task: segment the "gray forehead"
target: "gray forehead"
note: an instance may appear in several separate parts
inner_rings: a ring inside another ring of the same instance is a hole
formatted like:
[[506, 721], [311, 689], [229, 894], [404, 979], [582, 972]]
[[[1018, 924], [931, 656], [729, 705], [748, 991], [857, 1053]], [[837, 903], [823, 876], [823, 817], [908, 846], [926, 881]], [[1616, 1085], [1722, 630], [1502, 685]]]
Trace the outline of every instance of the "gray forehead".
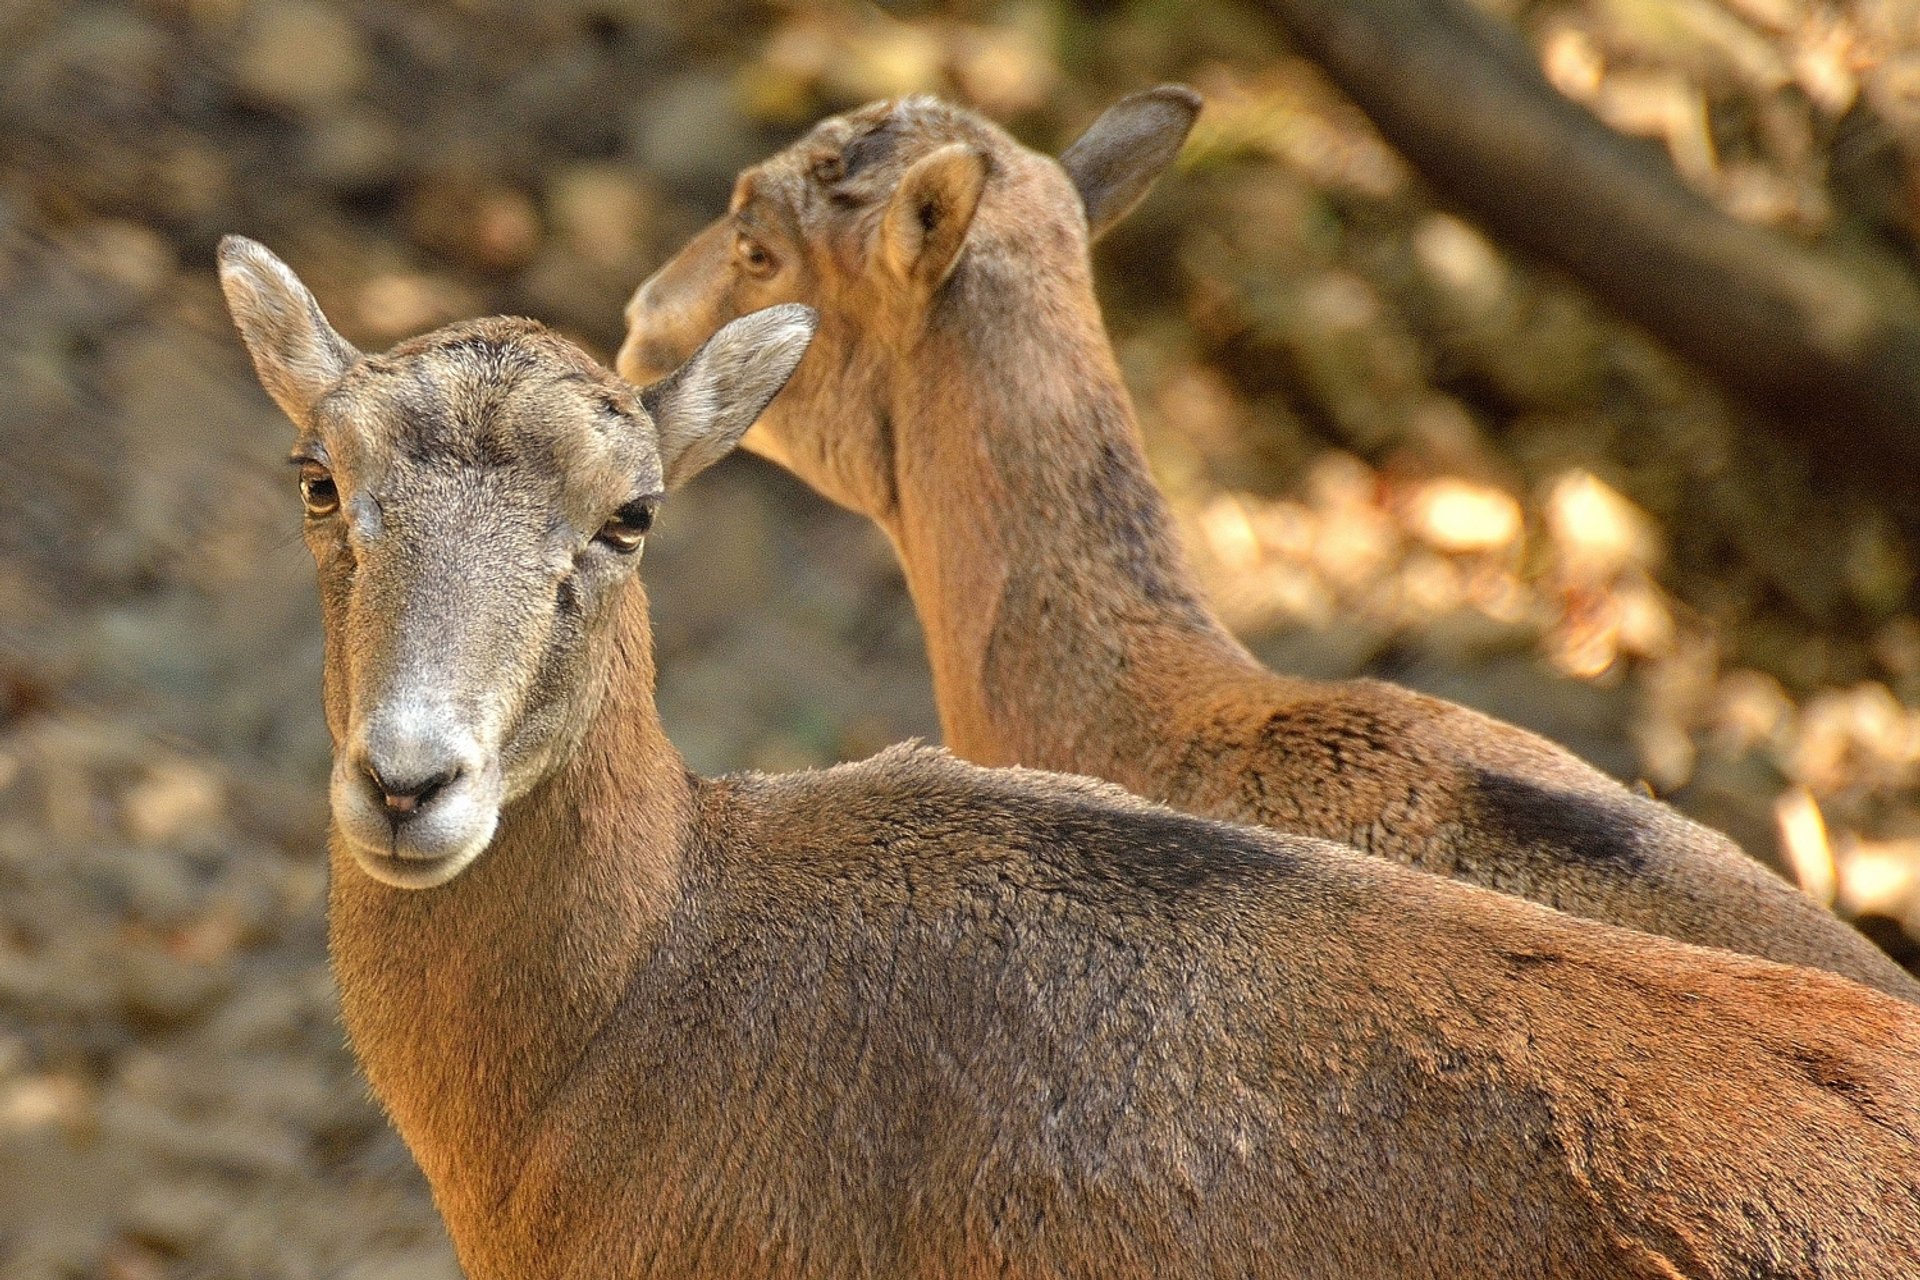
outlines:
[[[782, 177], [792, 175], [804, 197], [817, 194], [839, 205], [862, 204], [883, 194], [907, 164], [946, 143], [963, 140], [995, 151], [1011, 140], [988, 123], [930, 97], [916, 95], [889, 103], [873, 104], [819, 123], [783, 154]], [[817, 165], [830, 157], [833, 161], [832, 176], [813, 183]]]
[[511, 494], [518, 509], [544, 503], [563, 519], [595, 520], [607, 504], [662, 487], [655, 429], [635, 396], [553, 361], [478, 362], [435, 352], [369, 368], [330, 400], [328, 419], [352, 439], [361, 483], [372, 489], [385, 507], [406, 503], [409, 490], [418, 490], [423, 502], [442, 502], [465, 491]]

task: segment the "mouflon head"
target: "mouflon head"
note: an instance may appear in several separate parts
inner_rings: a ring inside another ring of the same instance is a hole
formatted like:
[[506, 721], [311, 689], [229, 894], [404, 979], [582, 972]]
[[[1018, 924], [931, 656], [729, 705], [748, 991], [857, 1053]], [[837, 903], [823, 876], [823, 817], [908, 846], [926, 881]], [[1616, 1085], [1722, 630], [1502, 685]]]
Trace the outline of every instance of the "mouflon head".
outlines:
[[367, 356], [340, 337], [294, 272], [258, 243], [230, 235], [220, 245], [221, 286], [264, 386], [298, 428], [292, 454], [307, 543], [317, 565], [326, 639], [325, 704], [335, 749], [329, 796], [335, 832], [368, 876], [398, 888], [425, 888], [448, 882], [488, 848], [503, 809], [549, 776], [568, 756], [596, 711], [616, 636], [616, 605], [638, 586], [635, 569], [662, 498], [729, 450], [791, 374], [814, 332], [814, 313], [796, 304], [758, 311], [726, 326], [672, 373], [641, 391], [605, 369], [574, 344], [531, 320], [498, 317], [458, 323]]
[[820, 313], [820, 335], [790, 388], [747, 440], [747, 446], [791, 468], [830, 498], [871, 516], [884, 517], [891, 473], [887, 379], [895, 361], [939, 315], [960, 326], [993, 323], [953, 300], [955, 277], [974, 271], [1062, 277], [1074, 304], [1094, 311], [1087, 245], [1132, 208], [1178, 153], [1199, 111], [1199, 96], [1183, 86], [1167, 85], [1130, 96], [1109, 109], [1057, 159], [1033, 151], [979, 115], [929, 97], [880, 102], [822, 121], [791, 146], [739, 175], [728, 210], [637, 289], [626, 310], [628, 332], [617, 362], [622, 374], [639, 382], [669, 370], [723, 324], [756, 308], [799, 301]]

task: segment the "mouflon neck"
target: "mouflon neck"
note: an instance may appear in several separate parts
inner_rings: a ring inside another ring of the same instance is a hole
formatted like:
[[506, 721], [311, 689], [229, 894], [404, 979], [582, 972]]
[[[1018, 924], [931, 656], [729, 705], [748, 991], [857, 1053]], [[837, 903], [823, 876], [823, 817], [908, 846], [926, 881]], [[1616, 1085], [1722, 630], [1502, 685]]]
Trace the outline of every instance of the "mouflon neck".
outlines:
[[329, 909], [330, 950], [350, 1039], [370, 1082], [428, 1176], [456, 1238], [463, 1223], [487, 1219], [510, 1190], [542, 1111], [616, 1007], [667, 922], [675, 903], [699, 785], [661, 730], [654, 702], [650, 631], [644, 593], [635, 583], [619, 606], [603, 697], [576, 747], [552, 775], [503, 809], [494, 842], [475, 864], [446, 886], [425, 890], [393, 889], [365, 876], [335, 839]]
[[[955, 277], [915, 351], [893, 399], [896, 505], [886, 525], [900, 552], [926, 635], [947, 745], [973, 760], [1095, 773], [1127, 784], [1166, 736], [1157, 711], [1202, 673], [1252, 670], [1252, 660], [1203, 605], [1166, 502], [1148, 472], [1135, 416], [1087, 282], [971, 262]], [[990, 326], [952, 322], [948, 316], [1006, 317]]]

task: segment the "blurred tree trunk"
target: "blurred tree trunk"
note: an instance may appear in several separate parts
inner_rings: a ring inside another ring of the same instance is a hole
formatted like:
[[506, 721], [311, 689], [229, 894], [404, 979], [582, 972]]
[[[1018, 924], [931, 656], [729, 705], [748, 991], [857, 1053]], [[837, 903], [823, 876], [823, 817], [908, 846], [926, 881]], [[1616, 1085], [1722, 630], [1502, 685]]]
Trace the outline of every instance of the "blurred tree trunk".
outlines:
[[1549, 85], [1524, 40], [1463, 0], [1257, 0], [1369, 117], [1437, 192], [1505, 244], [1561, 269], [1771, 417], [1817, 465], [1879, 470], [1891, 509], [1910, 534], [1920, 534], [1920, 289], [1896, 261], [1822, 251], [1728, 216], [1684, 184], [1658, 147], [1617, 133]]

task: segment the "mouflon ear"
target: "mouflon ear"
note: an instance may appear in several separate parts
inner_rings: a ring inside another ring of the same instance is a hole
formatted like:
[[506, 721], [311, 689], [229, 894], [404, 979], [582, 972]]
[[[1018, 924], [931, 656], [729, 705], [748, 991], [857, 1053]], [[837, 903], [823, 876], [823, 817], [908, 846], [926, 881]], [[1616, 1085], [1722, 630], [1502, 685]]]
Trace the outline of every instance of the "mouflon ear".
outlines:
[[747, 314], [722, 327], [673, 373], [641, 392], [641, 401], [655, 424], [665, 485], [672, 491], [730, 452], [792, 374], [809, 345], [818, 322], [813, 308], [798, 304], [783, 304]]
[[988, 175], [989, 159], [982, 151], [966, 143], [951, 143], [926, 155], [909, 167], [892, 195], [882, 218], [880, 231], [883, 260], [899, 278], [915, 282], [929, 292], [945, 281], [960, 257]]
[[1184, 85], [1168, 84], [1126, 96], [1107, 110], [1058, 158], [1080, 194], [1086, 214], [1090, 239], [1096, 239], [1131, 210], [1180, 151], [1200, 111], [1203, 101], [1198, 93]]
[[304, 427], [313, 404], [336, 384], [360, 354], [334, 330], [311, 293], [287, 265], [258, 242], [230, 234], [221, 240], [218, 253], [220, 281], [231, 313], [265, 389], [297, 425]]

